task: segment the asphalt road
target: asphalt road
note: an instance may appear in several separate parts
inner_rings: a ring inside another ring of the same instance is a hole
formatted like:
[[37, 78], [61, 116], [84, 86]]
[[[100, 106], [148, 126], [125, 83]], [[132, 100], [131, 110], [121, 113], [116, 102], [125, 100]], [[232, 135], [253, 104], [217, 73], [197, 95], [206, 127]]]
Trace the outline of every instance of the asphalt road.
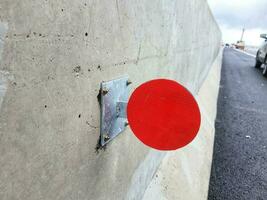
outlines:
[[241, 53], [229, 48], [225, 48], [223, 59], [222, 73], [218, 103], [217, 117], [215, 125], [216, 131], [215, 136], [214, 151], [209, 190], [209, 200], [267, 200], [267, 79], [262, 76], [260, 70], [254, 68], [254, 58], [248, 55]]

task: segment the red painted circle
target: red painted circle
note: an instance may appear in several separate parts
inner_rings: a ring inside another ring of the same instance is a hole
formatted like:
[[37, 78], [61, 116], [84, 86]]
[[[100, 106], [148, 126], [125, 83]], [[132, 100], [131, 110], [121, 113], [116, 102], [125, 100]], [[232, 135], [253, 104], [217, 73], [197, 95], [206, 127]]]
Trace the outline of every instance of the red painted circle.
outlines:
[[127, 108], [127, 115], [130, 127], [137, 138], [150, 147], [160, 150], [174, 150], [183, 147], [192, 141], [196, 136], [200, 126], [201, 117], [198, 105], [191, 93], [184, 87], [175, 81], [164, 79], [155, 79], [157, 80], [152, 80], [141, 85], [133, 92], [129, 100]]

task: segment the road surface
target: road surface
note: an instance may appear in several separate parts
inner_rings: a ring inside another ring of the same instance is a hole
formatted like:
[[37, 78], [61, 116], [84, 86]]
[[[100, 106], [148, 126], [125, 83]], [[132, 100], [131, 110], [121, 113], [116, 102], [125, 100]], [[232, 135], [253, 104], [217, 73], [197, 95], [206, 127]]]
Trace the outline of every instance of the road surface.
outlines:
[[245, 49], [245, 51], [255, 56], [256, 56], [256, 54], [258, 50], [259, 47], [246, 46]]
[[209, 200], [267, 200], [267, 79], [262, 76], [260, 70], [254, 68], [254, 58], [250, 56], [229, 48], [225, 48], [223, 60], [222, 73], [218, 103], [217, 117], [215, 125], [216, 129], [213, 160], [210, 183], [209, 194]]

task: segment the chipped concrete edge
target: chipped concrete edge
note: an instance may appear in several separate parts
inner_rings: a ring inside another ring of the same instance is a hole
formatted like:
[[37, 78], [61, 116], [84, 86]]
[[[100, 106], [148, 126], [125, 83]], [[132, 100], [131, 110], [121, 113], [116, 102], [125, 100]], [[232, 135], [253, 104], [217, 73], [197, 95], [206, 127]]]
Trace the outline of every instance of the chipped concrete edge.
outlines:
[[[7, 90], [7, 82], [10, 77], [10, 76], [9, 72], [0, 70], [0, 110], [5, 95]], [[5, 42], [5, 38], [8, 28], [8, 24], [5, 22], [1, 22], [0, 20], [0, 62], [1, 64], [3, 50], [4, 48]]]

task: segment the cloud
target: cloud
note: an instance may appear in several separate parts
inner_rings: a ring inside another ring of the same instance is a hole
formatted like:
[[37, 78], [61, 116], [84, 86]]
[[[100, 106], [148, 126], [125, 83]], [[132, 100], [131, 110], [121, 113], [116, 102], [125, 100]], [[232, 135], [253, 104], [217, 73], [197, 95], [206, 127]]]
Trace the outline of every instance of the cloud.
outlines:
[[234, 43], [238, 40], [240, 40], [242, 28], [246, 29], [243, 40], [249, 45], [253, 45], [257, 46], [261, 44], [263, 40], [258, 36], [262, 33], [267, 33], [267, 0], [207, 0], [216, 19], [221, 28], [223, 35], [223, 42]]
[[229, 1], [225, 0], [208, 0], [208, 1], [213, 12], [219, 24], [222, 25], [227, 26], [231, 28], [239, 28], [244, 27], [248, 29], [267, 29], [267, 1], [265, 0], [233, 0]]

